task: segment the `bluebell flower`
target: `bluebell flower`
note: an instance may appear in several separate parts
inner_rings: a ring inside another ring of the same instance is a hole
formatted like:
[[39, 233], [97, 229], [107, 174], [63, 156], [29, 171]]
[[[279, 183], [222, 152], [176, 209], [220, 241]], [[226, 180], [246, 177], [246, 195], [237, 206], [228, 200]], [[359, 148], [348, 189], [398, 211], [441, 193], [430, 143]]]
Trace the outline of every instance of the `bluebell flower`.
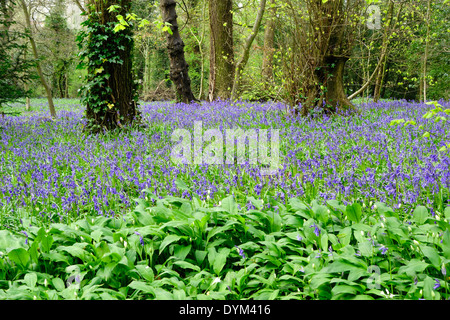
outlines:
[[145, 244], [144, 240], [143, 239], [143, 238], [139, 232], [135, 231], [134, 233], [139, 236], [139, 240], [141, 245], [144, 246]]
[[28, 242], [28, 235], [25, 231], [21, 231], [21, 233], [22, 233], [26, 236], [25, 243], [27, 246]]
[[245, 259], [246, 257], [244, 252], [243, 249], [242, 249], [235, 245], [235, 246], [239, 251], [239, 255], [243, 258]]
[[388, 248], [383, 245], [381, 245], [381, 248], [379, 250], [381, 251], [382, 255], [385, 255], [387, 253], [388, 249]]
[[314, 234], [318, 237], [319, 237], [320, 231], [319, 227], [314, 223], [314, 224], [310, 226], [311, 227], [309, 228], [314, 227]]
[[435, 279], [435, 283], [436, 282], [433, 288], [435, 290], [436, 290], [441, 286], [440, 283], [439, 279]]

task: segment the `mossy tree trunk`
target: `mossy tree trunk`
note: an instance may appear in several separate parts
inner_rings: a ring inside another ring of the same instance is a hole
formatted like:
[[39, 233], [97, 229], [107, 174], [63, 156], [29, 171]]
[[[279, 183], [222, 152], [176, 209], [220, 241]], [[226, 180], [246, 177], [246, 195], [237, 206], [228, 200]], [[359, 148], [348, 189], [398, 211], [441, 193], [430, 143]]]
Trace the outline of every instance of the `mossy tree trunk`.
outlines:
[[314, 41], [314, 45], [309, 46], [308, 59], [306, 63], [309, 69], [310, 78], [306, 87], [306, 98], [303, 104], [301, 113], [305, 116], [315, 109], [327, 114], [341, 112], [352, 112], [356, 111], [355, 106], [351, 103], [346, 94], [344, 88], [343, 76], [346, 63], [350, 57], [352, 49], [353, 40], [352, 19], [352, 11], [356, 9], [358, 5], [358, 1], [348, 2], [350, 1], [337, 0], [324, 2], [321, 0], [309, 0], [307, 4], [310, 19], [308, 36], [310, 41]]

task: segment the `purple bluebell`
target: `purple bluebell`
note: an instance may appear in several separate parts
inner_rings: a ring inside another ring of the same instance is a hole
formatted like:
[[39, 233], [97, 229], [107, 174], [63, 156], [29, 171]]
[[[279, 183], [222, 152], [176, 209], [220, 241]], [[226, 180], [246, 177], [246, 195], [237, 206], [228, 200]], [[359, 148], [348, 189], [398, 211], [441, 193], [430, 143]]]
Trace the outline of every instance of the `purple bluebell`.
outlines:
[[379, 250], [381, 251], [382, 255], [385, 255], [387, 253], [388, 249], [386, 246], [382, 245], [381, 246]]
[[236, 248], [238, 249], [239, 253], [240, 256], [245, 259], [246, 257], [244, 252], [243, 249], [242, 249], [235, 245]]
[[433, 288], [435, 290], [436, 290], [441, 286], [440, 281], [439, 279], [435, 279], [435, 284]]
[[314, 233], [318, 238], [320, 233], [320, 229], [314, 222], [314, 224], [310, 226], [310, 228], [314, 227]]

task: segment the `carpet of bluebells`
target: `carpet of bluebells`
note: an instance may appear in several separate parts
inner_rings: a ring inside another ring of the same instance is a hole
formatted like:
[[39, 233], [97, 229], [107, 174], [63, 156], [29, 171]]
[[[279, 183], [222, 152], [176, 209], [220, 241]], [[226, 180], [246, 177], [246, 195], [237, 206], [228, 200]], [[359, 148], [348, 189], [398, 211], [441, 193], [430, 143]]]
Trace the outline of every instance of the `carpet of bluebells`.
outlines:
[[[314, 199], [337, 199], [345, 202], [360, 201], [367, 205], [379, 201], [406, 211], [420, 204], [441, 212], [449, 200], [450, 178], [450, 158], [448, 152], [438, 152], [439, 147], [450, 141], [449, 123], [438, 123], [420, 118], [431, 106], [423, 104], [398, 101], [361, 104], [361, 115], [333, 119], [309, 120], [285, 115], [286, 106], [279, 104], [235, 103], [220, 102], [186, 105], [166, 102], [142, 104], [142, 117], [148, 128], [103, 136], [87, 136], [83, 133], [82, 108], [75, 103], [63, 102], [56, 121], [47, 121], [46, 103], [36, 104], [34, 114], [0, 119], [1, 163], [0, 196], [1, 218], [3, 225], [12, 217], [31, 214], [45, 221], [63, 221], [85, 214], [116, 215], [135, 206], [133, 199], [142, 196], [142, 190], [147, 189], [157, 196], [171, 195], [188, 196], [187, 192], [179, 189], [175, 183], [177, 178], [183, 180], [196, 195], [212, 202], [226, 194], [260, 197], [269, 194], [283, 200], [294, 196], [310, 201]], [[176, 166], [170, 161], [171, 135], [176, 128], [184, 128], [193, 132], [194, 121], [202, 121], [204, 130], [211, 128], [227, 129], [232, 128], [271, 128], [280, 130], [281, 165], [277, 175], [261, 176], [259, 168], [252, 165], [222, 165]], [[390, 126], [391, 120], [400, 118], [413, 119], [426, 128]], [[421, 138], [425, 129], [432, 134], [431, 138]], [[448, 103], [440, 102], [448, 109]]]
[[[99, 135], [89, 135], [84, 132], [83, 108], [75, 100], [58, 100], [58, 118], [50, 121], [44, 100], [34, 100], [32, 113], [0, 118], [0, 300], [95, 299], [215, 299], [219, 300], [272, 299], [450, 299], [450, 150], [438, 151], [450, 141], [450, 122], [422, 118], [431, 105], [404, 101], [389, 101], [359, 104], [360, 114], [346, 116], [301, 118], [290, 115], [282, 103], [220, 102], [185, 105], [168, 102], [141, 103], [141, 125]], [[195, 121], [202, 121], [203, 129], [278, 129], [280, 140], [280, 164], [275, 175], [261, 175], [259, 164], [175, 165], [169, 156], [174, 145], [171, 136], [175, 129], [185, 129], [192, 133]], [[394, 124], [396, 119], [415, 120], [416, 125]], [[443, 108], [449, 109], [449, 102], [439, 101]]]

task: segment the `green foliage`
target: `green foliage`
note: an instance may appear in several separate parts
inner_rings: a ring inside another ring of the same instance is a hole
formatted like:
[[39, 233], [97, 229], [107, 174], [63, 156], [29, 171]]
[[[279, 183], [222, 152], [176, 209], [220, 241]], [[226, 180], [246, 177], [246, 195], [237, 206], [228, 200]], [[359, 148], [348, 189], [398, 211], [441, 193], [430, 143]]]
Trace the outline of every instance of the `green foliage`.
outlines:
[[[442, 105], [441, 105], [436, 101], [431, 101], [426, 103], [428, 105], [434, 105], [434, 108], [427, 111], [423, 116], [424, 119], [431, 119], [435, 122], [443, 122], [447, 121], [447, 118], [450, 114], [450, 109], [446, 109], [444, 110]], [[403, 123], [405, 128], [408, 125], [417, 126], [416, 121], [412, 120], [405, 121], [404, 119], [395, 119], [391, 121], [390, 126], [398, 125]], [[445, 145], [440, 148], [439, 151], [442, 152], [446, 151], [448, 148], [450, 151], [450, 142], [445, 147]], [[429, 138], [432, 133], [425, 131], [422, 136], [422, 138]], [[422, 129], [422, 126], [418, 127]]]
[[[99, 131], [102, 125], [106, 122], [108, 113], [115, 113], [118, 109], [118, 101], [114, 98], [114, 94], [109, 83], [112, 69], [111, 65], [122, 65], [124, 62], [122, 53], [128, 49], [133, 47], [133, 41], [131, 28], [117, 29], [117, 22], [113, 21], [103, 23], [101, 11], [90, 10], [88, 17], [82, 24], [85, 28], [77, 35], [77, 42], [81, 51], [79, 55], [80, 61], [78, 68], [87, 68], [87, 74], [85, 79], [85, 83], [80, 90], [82, 103], [87, 106], [87, 111], [95, 115], [91, 117], [87, 117], [88, 123], [86, 125], [94, 131]], [[115, 16], [121, 23], [124, 17], [119, 14], [115, 14], [117, 7], [113, 10]], [[136, 90], [135, 84], [132, 90]]]
[[67, 224], [53, 224], [46, 228], [35, 227], [24, 221], [24, 230], [16, 234], [6, 230], [0, 231], [0, 299], [239, 299], [438, 299], [449, 299], [447, 272], [450, 260], [450, 208], [431, 216], [425, 207], [417, 207], [412, 217], [401, 218], [391, 209], [379, 202], [370, 209], [355, 203], [345, 206], [333, 199], [321, 205], [314, 200], [310, 205], [292, 197], [286, 207], [269, 196], [260, 201], [248, 196], [246, 200], [251, 207], [229, 195], [224, 197], [218, 206], [211, 207], [196, 197], [191, 200], [170, 196], [160, 199], [148, 193], [146, 199], [138, 199], [139, 204], [134, 211], [120, 218], [90, 217]]
[[25, 97], [29, 92], [24, 89], [24, 84], [28, 82], [36, 76], [31, 73], [30, 69], [34, 67], [34, 61], [26, 57], [27, 46], [23, 43], [26, 41], [26, 34], [18, 31], [12, 28], [15, 23], [11, 18], [14, 7], [14, 2], [8, 2], [0, 7], [0, 13], [0, 111], [4, 114], [3, 107]]

